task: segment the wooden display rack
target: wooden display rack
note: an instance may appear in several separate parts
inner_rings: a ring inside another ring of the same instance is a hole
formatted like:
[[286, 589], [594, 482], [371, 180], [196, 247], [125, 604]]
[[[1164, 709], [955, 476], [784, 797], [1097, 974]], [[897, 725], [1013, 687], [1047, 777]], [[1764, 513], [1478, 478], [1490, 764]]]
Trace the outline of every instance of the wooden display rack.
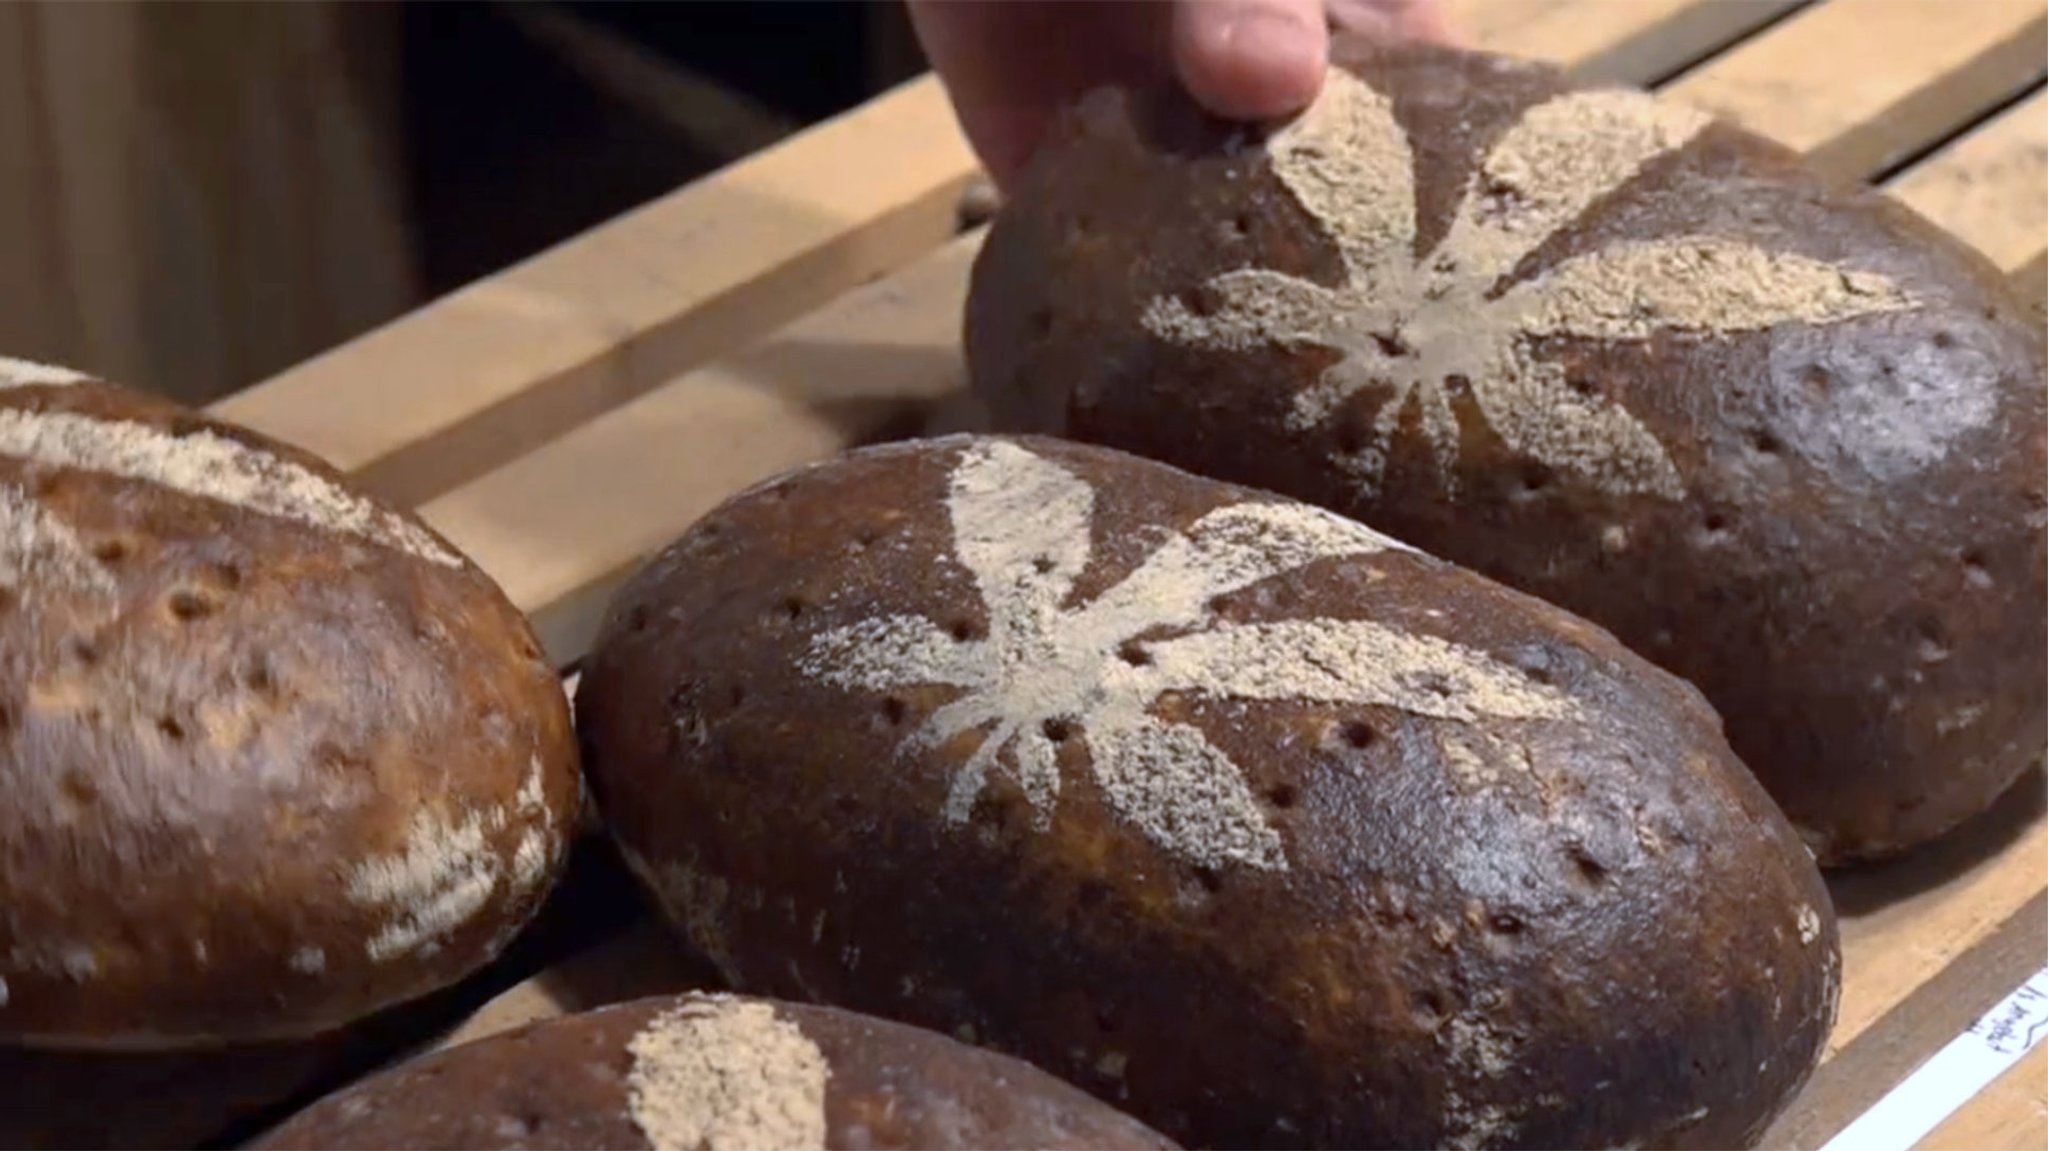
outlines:
[[[915, 433], [959, 417], [961, 301], [980, 230], [960, 225], [958, 205], [978, 175], [939, 86], [927, 76], [214, 406], [214, 412], [320, 453], [384, 496], [412, 505], [494, 576], [536, 623], [553, 657], [571, 671], [618, 581], [724, 497], [760, 478], [863, 442]], [[2048, 0], [1451, 0], [1456, 17], [1477, 46], [1557, 61], [1584, 77], [1643, 84], [1718, 111], [1805, 152], [1833, 180], [1877, 184], [1980, 250], [2041, 300], [2048, 276]], [[1832, 877], [1842, 923], [1846, 986], [1824, 1064], [1766, 1145], [1816, 1149], [2048, 961], [2048, 787], [2037, 770], [1985, 817], [1907, 861]], [[548, 946], [510, 955], [492, 975], [503, 994], [441, 1010], [430, 1035], [393, 1027], [283, 1054], [139, 1060], [111, 1087], [103, 1063], [10, 1055], [0, 1062], [0, 1109], [52, 1105], [67, 1090], [124, 1093], [150, 1115], [120, 1118], [104, 1103], [60, 1131], [66, 1141], [162, 1145], [222, 1139], [261, 1107], [335, 1082], [423, 1045], [461, 1041], [530, 1019], [672, 986], [687, 975], [651, 925], [577, 927], [588, 888], [572, 884], [554, 902]], [[1951, 1115], [1921, 1148], [2048, 1147], [2048, 1049], [2038, 1049]], [[7, 1145], [58, 1135], [19, 1135], [0, 1124]]]

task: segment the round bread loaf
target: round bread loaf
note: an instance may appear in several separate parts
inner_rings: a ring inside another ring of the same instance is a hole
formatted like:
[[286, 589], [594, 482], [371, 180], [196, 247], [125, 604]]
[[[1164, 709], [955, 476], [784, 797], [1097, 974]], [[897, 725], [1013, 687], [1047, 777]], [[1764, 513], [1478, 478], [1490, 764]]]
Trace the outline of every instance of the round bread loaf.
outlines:
[[1340, 40], [1336, 64], [1306, 115], [1264, 130], [1211, 121], [1177, 91], [1097, 91], [1066, 116], [995, 222], [974, 271], [967, 324], [970, 371], [1000, 430], [1068, 435], [1323, 505], [1599, 623], [1647, 658], [1699, 685], [1727, 723], [1730, 742], [1829, 866], [1898, 853], [1985, 809], [2048, 744], [2048, 412], [2041, 330], [1990, 263], [1877, 191], [1832, 191], [1785, 149], [1687, 107], [1630, 90], [1571, 88], [1550, 67], [1437, 48], [1386, 50]]
[[1032, 438], [951, 437], [859, 450], [742, 493], [703, 519], [621, 590], [583, 673], [578, 721], [592, 794], [628, 860], [682, 935], [741, 991], [838, 1005], [984, 1041], [1088, 1089], [1183, 1143], [1235, 1147], [1730, 1146], [1753, 1139], [1811, 1072], [1835, 1013], [1840, 957], [1829, 893], [1794, 830], [1729, 750], [1699, 693], [1575, 618], [1324, 511], [1103, 449]]
[[582, 791], [566, 698], [524, 619], [482, 572], [416, 519], [367, 498], [310, 455], [146, 395], [56, 369], [0, 360], [0, 872], [0, 1041], [30, 1046], [140, 1050], [312, 1035], [450, 984], [490, 959], [532, 915], [559, 874]]
[[608, 1151], [639, 1148], [695, 1151], [917, 1148], [1171, 1148], [1173, 1143], [1086, 1094], [1021, 1061], [963, 1045], [933, 1032], [824, 1007], [718, 994], [690, 993], [647, 998], [543, 1021], [421, 1057], [362, 1081], [298, 1114], [253, 1145], [262, 1151], [362, 1148], [520, 1148], [526, 1151]]

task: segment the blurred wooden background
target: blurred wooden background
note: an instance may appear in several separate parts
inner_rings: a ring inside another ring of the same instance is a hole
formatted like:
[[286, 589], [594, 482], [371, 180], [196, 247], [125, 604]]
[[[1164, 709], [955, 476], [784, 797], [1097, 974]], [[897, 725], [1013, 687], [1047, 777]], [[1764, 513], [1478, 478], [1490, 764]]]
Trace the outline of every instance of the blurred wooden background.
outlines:
[[691, 0], [681, 3], [262, 2], [13, 0], [0, 6], [0, 354], [64, 363], [197, 404], [239, 389], [863, 100], [924, 66], [898, 4], [887, 0]]

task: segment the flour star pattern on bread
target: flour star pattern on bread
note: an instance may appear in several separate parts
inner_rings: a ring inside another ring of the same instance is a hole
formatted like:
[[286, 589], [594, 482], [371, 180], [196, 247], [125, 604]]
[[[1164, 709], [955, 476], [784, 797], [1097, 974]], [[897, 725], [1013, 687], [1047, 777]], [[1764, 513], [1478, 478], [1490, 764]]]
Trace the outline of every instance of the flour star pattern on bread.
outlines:
[[1558, 718], [1576, 710], [1570, 698], [1473, 649], [1365, 620], [1315, 619], [1236, 624], [1219, 620], [1211, 604], [1218, 597], [1319, 560], [1412, 549], [1337, 515], [1293, 502], [1244, 502], [1215, 509], [1167, 539], [1128, 577], [1085, 604], [1069, 605], [1075, 581], [1090, 561], [1095, 489], [1072, 472], [1014, 443], [994, 439], [965, 448], [950, 478], [948, 504], [955, 559], [972, 574], [990, 621], [986, 638], [961, 639], [923, 615], [891, 615], [825, 631], [810, 643], [802, 665], [806, 674], [840, 687], [883, 691], [926, 684], [958, 687], [964, 693], [935, 711], [906, 742], [906, 750], [928, 750], [974, 730], [986, 734], [953, 779], [943, 815], [954, 824], [964, 821], [1004, 752], [1041, 830], [1049, 825], [1060, 787], [1055, 736], [1071, 733], [1086, 742], [1093, 775], [1116, 813], [1166, 850], [1206, 867], [1232, 862], [1260, 869], [1287, 870], [1284, 848], [1236, 766], [1196, 726], [1159, 719], [1149, 709], [1166, 692], [1246, 700], [1387, 706], [1448, 721]]
[[1334, 288], [1268, 269], [1244, 268], [1217, 275], [1203, 286], [1216, 307], [1204, 311], [1170, 296], [1151, 300], [1141, 321], [1156, 338], [1201, 349], [1321, 348], [1339, 353], [1317, 382], [1294, 398], [1287, 423], [1296, 431], [1327, 424], [1362, 391], [1382, 396], [1367, 438], [1336, 458], [1367, 495], [1377, 495], [1404, 413], [1414, 407], [1445, 486], [1453, 495], [1461, 435], [1450, 381], [1462, 379], [1478, 412], [1513, 452], [1612, 493], [1681, 498], [1685, 487], [1665, 447], [1623, 407], [1573, 389], [1561, 367], [1540, 357], [1535, 345], [1544, 336], [1640, 342], [1662, 333], [1707, 340], [1788, 323], [1823, 325], [1914, 306], [1910, 296], [1889, 278], [1711, 235], [1690, 234], [1613, 244], [1572, 257], [1531, 278], [1515, 279], [1521, 261], [1655, 159], [1685, 146], [1711, 122], [1706, 113], [1628, 89], [1564, 93], [1528, 109], [1497, 141], [1471, 176], [1446, 237], [1428, 254], [1417, 253], [1415, 157], [1386, 97], [1347, 71], [1333, 68], [1316, 103], [1267, 143], [1273, 173], [1339, 249], [1345, 280]]

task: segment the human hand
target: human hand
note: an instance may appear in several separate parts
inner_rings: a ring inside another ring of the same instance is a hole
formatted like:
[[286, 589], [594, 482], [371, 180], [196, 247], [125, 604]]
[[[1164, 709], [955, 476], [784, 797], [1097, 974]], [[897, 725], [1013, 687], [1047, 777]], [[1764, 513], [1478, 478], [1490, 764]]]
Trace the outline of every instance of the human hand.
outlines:
[[1031, 154], [1058, 107], [1095, 85], [1173, 80], [1218, 116], [1249, 121], [1285, 117], [1304, 108], [1319, 90], [1326, 64], [1331, 26], [1391, 40], [1452, 40], [1440, 0], [907, 0], [910, 17], [929, 61], [946, 86], [967, 139], [998, 186], [1007, 186]]

